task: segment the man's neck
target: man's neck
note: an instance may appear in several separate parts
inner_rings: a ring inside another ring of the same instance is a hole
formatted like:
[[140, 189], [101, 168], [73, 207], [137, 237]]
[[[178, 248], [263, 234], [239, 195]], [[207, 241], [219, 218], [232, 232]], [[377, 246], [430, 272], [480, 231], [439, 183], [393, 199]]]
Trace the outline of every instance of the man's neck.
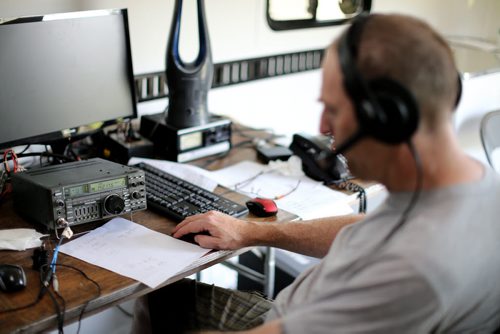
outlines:
[[[415, 149], [420, 158], [423, 177], [422, 189], [433, 189], [457, 184], [475, 182], [481, 179], [484, 173], [483, 166], [477, 161], [468, 156], [459, 146], [458, 142], [452, 133], [445, 132], [438, 136], [415, 136], [414, 141]], [[410, 150], [399, 150], [399, 156], [395, 158], [401, 163], [395, 165], [387, 174], [386, 187], [392, 191], [411, 191], [416, 188], [417, 172], [415, 160], [411, 155]]]

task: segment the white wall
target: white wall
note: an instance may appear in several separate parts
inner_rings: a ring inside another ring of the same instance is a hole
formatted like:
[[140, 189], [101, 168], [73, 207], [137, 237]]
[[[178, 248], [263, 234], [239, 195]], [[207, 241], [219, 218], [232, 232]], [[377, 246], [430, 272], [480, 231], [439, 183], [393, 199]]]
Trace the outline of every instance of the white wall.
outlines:
[[407, 1], [389, 0], [373, 0], [373, 11], [398, 12], [416, 16], [426, 21], [432, 25], [445, 35], [455, 35], [480, 37], [492, 41], [496, 41], [500, 27], [500, 1], [496, 0], [416, 0]]
[[[207, 18], [214, 62], [222, 62], [230, 60], [249, 58], [278, 53], [325, 47], [332, 37], [332, 28], [287, 32], [273, 32], [267, 25], [265, 18], [265, 0], [210, 0], [205, 2]], [[111, 0], [94, 0], [82, 2], [82, 9], [122, 7], [127, 7], [129, 11], [134, 64], [134, 72], [141, 73], [164, 70], [164, 56], [170, 25], [174, 0], [150, 0], [146, 2]], [[183, 19], [183, 25], [181, 29], [181, 56], [189, 61], [197, 53], [196, 22], [194, 16], [196, 9], [195, 0], [184, 0]]]
[[77, 8], [78, 1], [56, 0], [0, 0], [0, 18], [10, 18], [20, 16], [37, 15], [49, 13], [72, 11]]
[[[219, 62], [308, 49], [324, 48], [344, 27], [331, 27], [275, 32], [268, 27], [265, 16], [266, 0], [206, 0], [205, 4], [214, 60]], [[321, 107], [317, 100], [320, 82], [319, 72], [267, 80], [214, 90], [210, 93], [209, 104], [212, 111], [234, 117], [255, 126], [272, 125], [281, 131], [292, 133], [301, 130], [312, 131], [316, 129]], [[0, 0], [0, 17], [8, 17], [81, 10], [124, 7], [129, 9], [130, 29], [135, 74], [164, 70], [165, 51], [173, 8], [174, 0]], [[500, 0], [415, 0], [411, 1], [391, 0], [373, 0], [373, 12], [398, 12], [417, 16], [429, 23], [446, 36], [470, 36], [494, 43], [499, 39], [500, 19]], [[497, 74], [493, 79], [472, 79], [464, 84], [464, 100], [457, 113], [457, 127], [465, 139], [471, 131], [476, 135], [477, 126], [468, 131], [470, 118], [478, 119], [485, 112], [494, 108], [500, 108], [500, 94]], [[181, 54], [185, 60], [193, 59], [197, 51], [195, 12], [195, 0], [184, 0], [183, 23], [181, 31]], [[140, 108], [140, 113], [157, 112], [164, 109], [166, 101], [155, 101], [151, 105], [143, 104]], [[277, 115], [282, 119], [307, 119], [307, 121], [294, 123], [261, 117], [260, 115]]]
[[[318, 29], [288, 32], [273, 32], [267, 25], [265, 18], [265, 0], [208, 0], [205, 4], [213, 55], [215, 62], [254, 57], [290, 51], [295, 51], [323, 47], [332, 39], [332, 28], [322, 28]], [[164, 70], [164, 55], [171, 22], [174, 0], [150, 0], [146, 1], [120, 0], [12, 0], [2, 0], [0, 4], [0, 17], [21, 16], [56, 12], [110, 8], [129, 8], [130, 31], [135, 74]], [[183, 21], [186, 25], [181, 27], [181, 56], [188, 60], [197, 52], [196, 26], [194, 15], [196, 8], [196, 0], [184, 0]]]
[[[217, 62], [315, 48], [324, 48], [338, 33], [343, 27], [332, 27], [276, 32], [269, 29], [265, 18], [266, 0], [207, 0], [205, 3], [214, 59]], [[135, 74], [164, 70], [164, 57], [174, 2], [173, 0], [149, 0], [145, 1], [131, 0], [1, 0], [0, 5], [0, 17], [7, 17], [80, 10], [125, 7], [129, 9], [130, 25]], [[411, 1], [391, 0], [373, 0], [374, 12], [400, 12], [415, 15], [427, 21], [443, 33], [449, 35], [463, 35], [480, 37], [494, 41], [500, 27], [500, 0], [415, 0]], [[188, 25], [182, 27], [182, 31], [181, 54], [188, 61], [197, 51], [193, 15], [187, 15], [184, 21]], [[185, 0], [184, 14], [195, 13], [195, 0]]]

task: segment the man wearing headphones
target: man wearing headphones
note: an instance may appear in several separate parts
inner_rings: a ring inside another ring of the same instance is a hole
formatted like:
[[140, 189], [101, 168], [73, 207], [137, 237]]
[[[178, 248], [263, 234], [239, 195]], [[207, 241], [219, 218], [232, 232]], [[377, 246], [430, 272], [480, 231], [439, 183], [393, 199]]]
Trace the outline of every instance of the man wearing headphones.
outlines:
[[[389, 189], [389, 197], [376, 211], [366, 216], [355, 215], [281, 224], [247, 222], [215, 212], [189, 217], [175, 228], [173, 237], [205, 231], [210, 235], [196, 235], [196, 242], [205, 248], [228, 249], [267, 245], [323, 258], [318, 265], [303, 273], [272, 302], [254, 294], [227, 290], [185, 280], [154, 292], [138, 304], [137, 320], [154, 331], [170, 330], [179, 324], [177, 331], [200, 329], [235, 330], [249, 329], [249, 333], [367, 333], [491, 332], [500, 326], [500, 261], [496, 253], [500, 250], [500, 179], [491, 169], [467, 156], [460, 148], [451, 121], [460, 93], [460, 86], [451, 51], [445, 41], [425, 23], [410, 17], [398, 15], [371, 15], [357, 19], [345, 33], [328, 48], [323, 64], [323, 81], [320, 99], [324, 105], [320, 128], [321, 132], [333, 135], [338, 144], [337, 149], [343, 151], [355, 176], [380, 182]], [[183, 298], [185, 303], [165, 307], [172, 298]]]

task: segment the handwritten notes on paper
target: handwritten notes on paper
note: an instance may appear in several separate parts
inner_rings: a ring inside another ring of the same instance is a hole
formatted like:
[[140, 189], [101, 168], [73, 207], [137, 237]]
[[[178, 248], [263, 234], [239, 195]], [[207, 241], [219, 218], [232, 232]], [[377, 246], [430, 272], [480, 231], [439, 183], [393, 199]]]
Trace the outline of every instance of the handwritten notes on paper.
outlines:
[[178, 240], [169, 236], [149, 229], [143, 226], [122, 218], [115, 218], [104, 225], [77, 239], [71, 241], [61, 246], [60, 252], [64, 253], [95, 265], [134, 279], [154, 288], [186, 267], [209, 251], [198, 246]]

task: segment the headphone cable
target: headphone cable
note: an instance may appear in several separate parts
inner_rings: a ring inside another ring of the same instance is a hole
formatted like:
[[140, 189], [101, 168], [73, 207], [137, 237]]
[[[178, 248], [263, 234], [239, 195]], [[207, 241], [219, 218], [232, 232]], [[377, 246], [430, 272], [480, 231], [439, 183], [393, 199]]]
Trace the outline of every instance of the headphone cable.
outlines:
[[398, 222], [384, 239], [382, 245], [387, 243], [398, 230], [406, 223], [408, 216], [411, 211], [415, 206], [422, 190], [423, 182], [423, 172], [421, 160], [412, 142], [409, 140], [407, 143], [409, 149], [415, 162], [416, 172], [417, 173], [415, 189], [409, 203], [402, 214]]

